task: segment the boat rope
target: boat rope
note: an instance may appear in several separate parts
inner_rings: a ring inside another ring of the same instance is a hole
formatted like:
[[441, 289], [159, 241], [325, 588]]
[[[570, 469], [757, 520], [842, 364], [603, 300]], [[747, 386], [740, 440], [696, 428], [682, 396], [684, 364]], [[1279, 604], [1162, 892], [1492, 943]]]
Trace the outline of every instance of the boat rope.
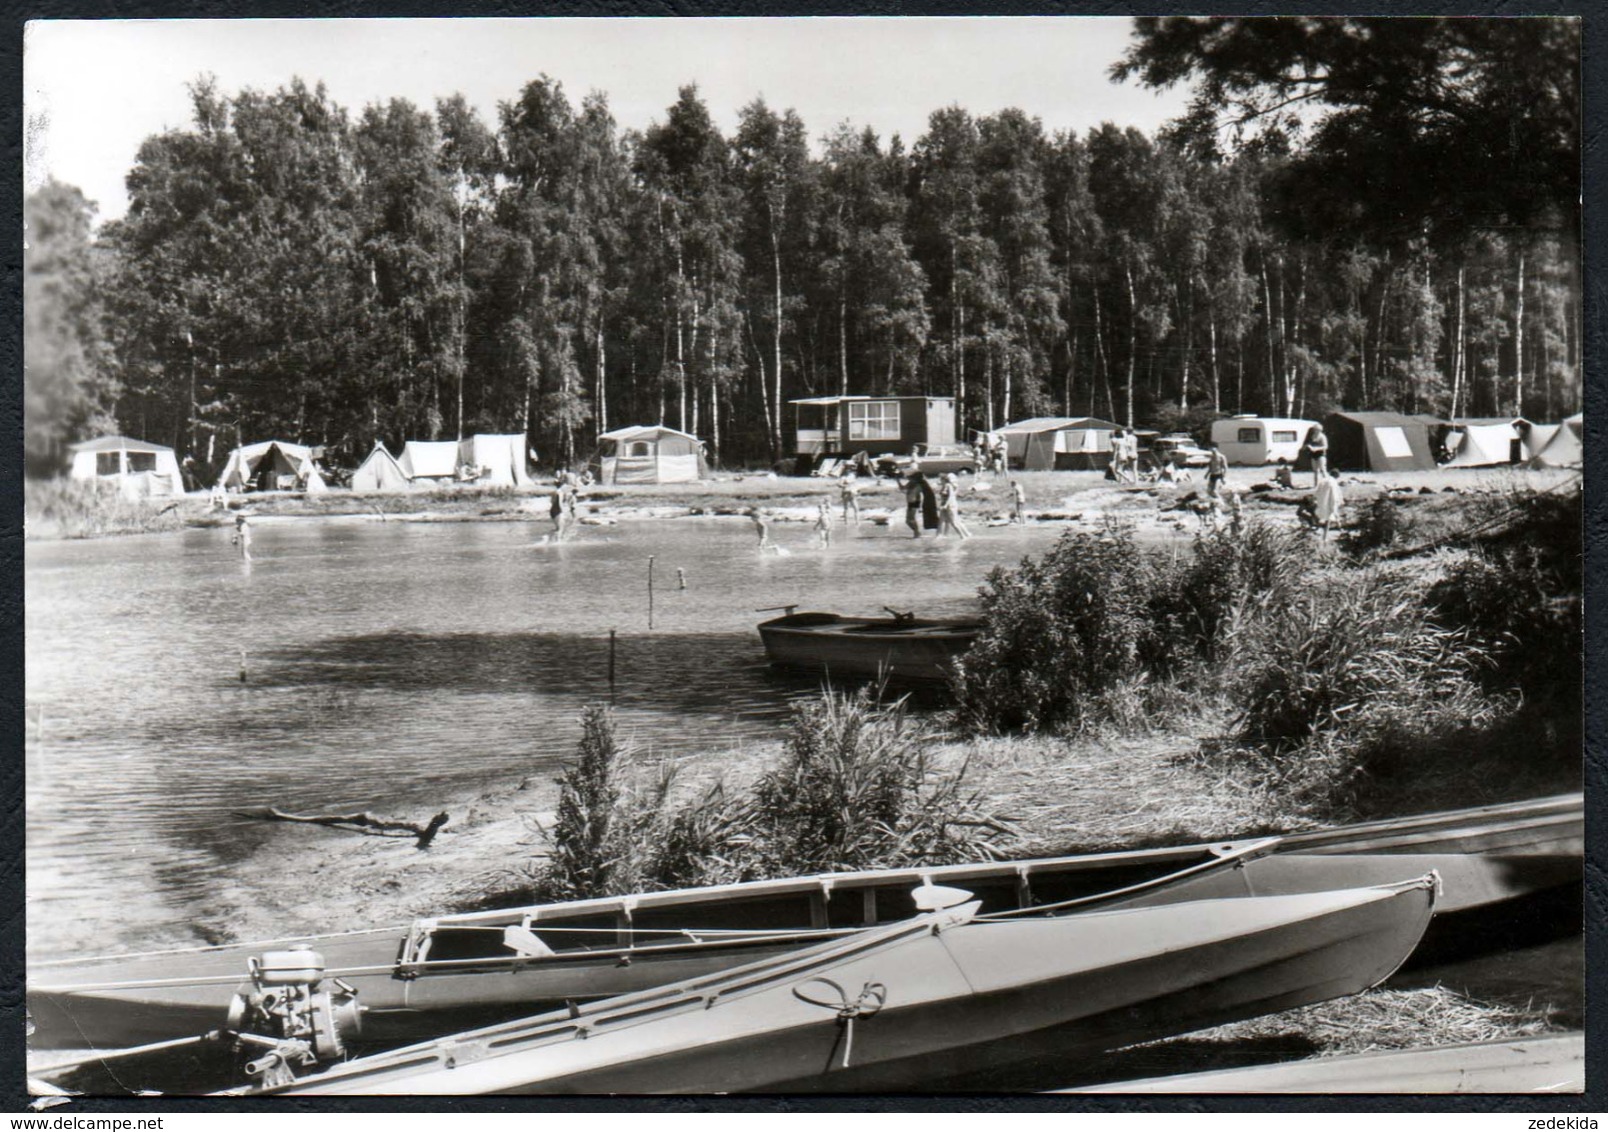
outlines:
[[[791, 988], [794, 996], [804, 1002], [836, 1011], [844, 1033], [844, 1050], [841, 1068], [849, 1068], [855, 1020], [861, 1017], [869, 1018], [879, 1012], [886, 1003], [887, 989], [881, 982], [866, 982], [858, 996], [852, 1002], [840, 984], [830, 979], [818, 976], [806, 980]], [[812, 984], [820, 984], [835, 993], [837, 999], [815, 997], [802, 989]]]

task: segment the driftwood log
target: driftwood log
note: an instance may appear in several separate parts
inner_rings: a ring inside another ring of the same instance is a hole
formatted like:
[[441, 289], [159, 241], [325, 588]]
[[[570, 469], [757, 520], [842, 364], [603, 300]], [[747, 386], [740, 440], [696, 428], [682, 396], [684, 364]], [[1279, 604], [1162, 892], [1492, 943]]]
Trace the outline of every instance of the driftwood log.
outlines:
[[322, 825], [375, 836], [394, 837], [414, 836], [418, 849], [427, 848], [440, 830], [449, 822], [448, 812], [440, 812], [425, 824], [383, 818], [370, 813], [300, 815], [283, 812], [271, 806], [252, 811], [236, 811], [236, 816], [262, 820], [273, 820]]

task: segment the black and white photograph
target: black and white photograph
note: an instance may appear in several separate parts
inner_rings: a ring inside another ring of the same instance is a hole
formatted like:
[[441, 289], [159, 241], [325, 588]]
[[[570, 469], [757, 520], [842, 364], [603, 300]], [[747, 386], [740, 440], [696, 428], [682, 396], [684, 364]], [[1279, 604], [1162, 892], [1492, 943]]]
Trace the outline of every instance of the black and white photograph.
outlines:
[[21, 462], [26, 1091], [41, 1108], [98, 1098], [579, 1095], [1057, 1095], [1067, 1108], [1156, 1095], [1535, 1094], [1578, 1109], [1586, 1076], [1584, 578], [1583, 20], [1564, 16], [1155, 16], [31, 20], [24, 31]]

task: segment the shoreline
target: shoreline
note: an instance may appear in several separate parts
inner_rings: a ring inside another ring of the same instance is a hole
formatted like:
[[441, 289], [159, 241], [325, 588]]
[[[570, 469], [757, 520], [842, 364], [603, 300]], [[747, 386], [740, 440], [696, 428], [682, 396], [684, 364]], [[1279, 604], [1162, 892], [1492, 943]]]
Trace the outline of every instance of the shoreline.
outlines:
[[[281, 492], [231, 496], [221, 509], [203, 492], [172, 499], [118, 500], [113, 516], [85, 518], [58, 514], [25, 501], [25, 541], [73, 541], [229, 527], [241, 512], [262, 525], [296, 522], [531, 523], [550, 531], [549, 489], [466, 486], [383, 493], [355, 493], [339, 488], [315, 495]], [[1100, 472], [1017, 472], [1001, 477], [986, 474], [962, 479], [963, 515], [982, 527], [1008, 525], [1011, 508], [1008, 480], [1020, 480], [1027, 497], [1025, 513], [1029, 525], [1098, 523], [1108, 516], [1192, 532], [1203, 524], [1188, 508], [1189, 499], [1205, 495], [1202, 479], [1180, 485], [1111, 483]], [[773, 523], [814, 523], [820, 501], [828, 501], [835, 524], [842, 522], [836, 481], [831, 478], [726, 475], [694, 484], [587, 487], [579, 496], [579, 522], [582, 527], [667, 519], [745, 518], [749, 508], [760, 508]], [[1543, 490], [1581, 474], [1578, 470], [1501, 467], [1390, 473], [1342, 473], [1339, 478], [1351, 511], [1382, 494], [1427, 501], [1439, 496], [1499, 495], [1520, 489]], [[1295, 509], [1313, 490], [1301, 472], [1293, 489], [1272, 486], [1269, 468], [1231, 468], [1226, 486], [1241, 497], [1247, 513], [1295, 518]], [[891, 481], [876, 480], [860, 486], [861, 513], [865, 524], [900, 529], [904, 518], [901, 492]]]

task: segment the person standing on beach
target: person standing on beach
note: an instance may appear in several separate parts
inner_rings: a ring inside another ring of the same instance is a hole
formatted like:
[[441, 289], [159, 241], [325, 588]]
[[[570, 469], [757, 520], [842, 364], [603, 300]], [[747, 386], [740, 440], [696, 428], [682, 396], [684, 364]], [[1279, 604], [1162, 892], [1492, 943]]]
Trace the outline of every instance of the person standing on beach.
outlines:
[[1025, 492], [1019, 481], [1011, 478], [1010, 483], [1012, 491], [1013, 522], [1025, 527]]
[[1314, 495], [1313, 518], [1320, 532], [1320, 540], [1327, 542], [1331, 525], [1337, 523], [1345, 501], [1338, 479], [1325, 471], [1317, 483]]
[[1321, 424], [1315, 424], [1309, 432], [1305, 446], [1311, 460], [1315, 487], [1319, 486], [1328, 477], [1327, 460], [1329, 444]]
[[1226, 457], [1215, 442], [1211, 442], [1206, 474], [1206, 494], [1214, 499], [1218, 497], [1227, 472], [1227, 462]]
[[857, 477], [850, 471], [840, 477], [839, 492], [845, 526], [849, 523], [852, 515], [854, 525], [859, 526], [861, 519], [858, 496]]

